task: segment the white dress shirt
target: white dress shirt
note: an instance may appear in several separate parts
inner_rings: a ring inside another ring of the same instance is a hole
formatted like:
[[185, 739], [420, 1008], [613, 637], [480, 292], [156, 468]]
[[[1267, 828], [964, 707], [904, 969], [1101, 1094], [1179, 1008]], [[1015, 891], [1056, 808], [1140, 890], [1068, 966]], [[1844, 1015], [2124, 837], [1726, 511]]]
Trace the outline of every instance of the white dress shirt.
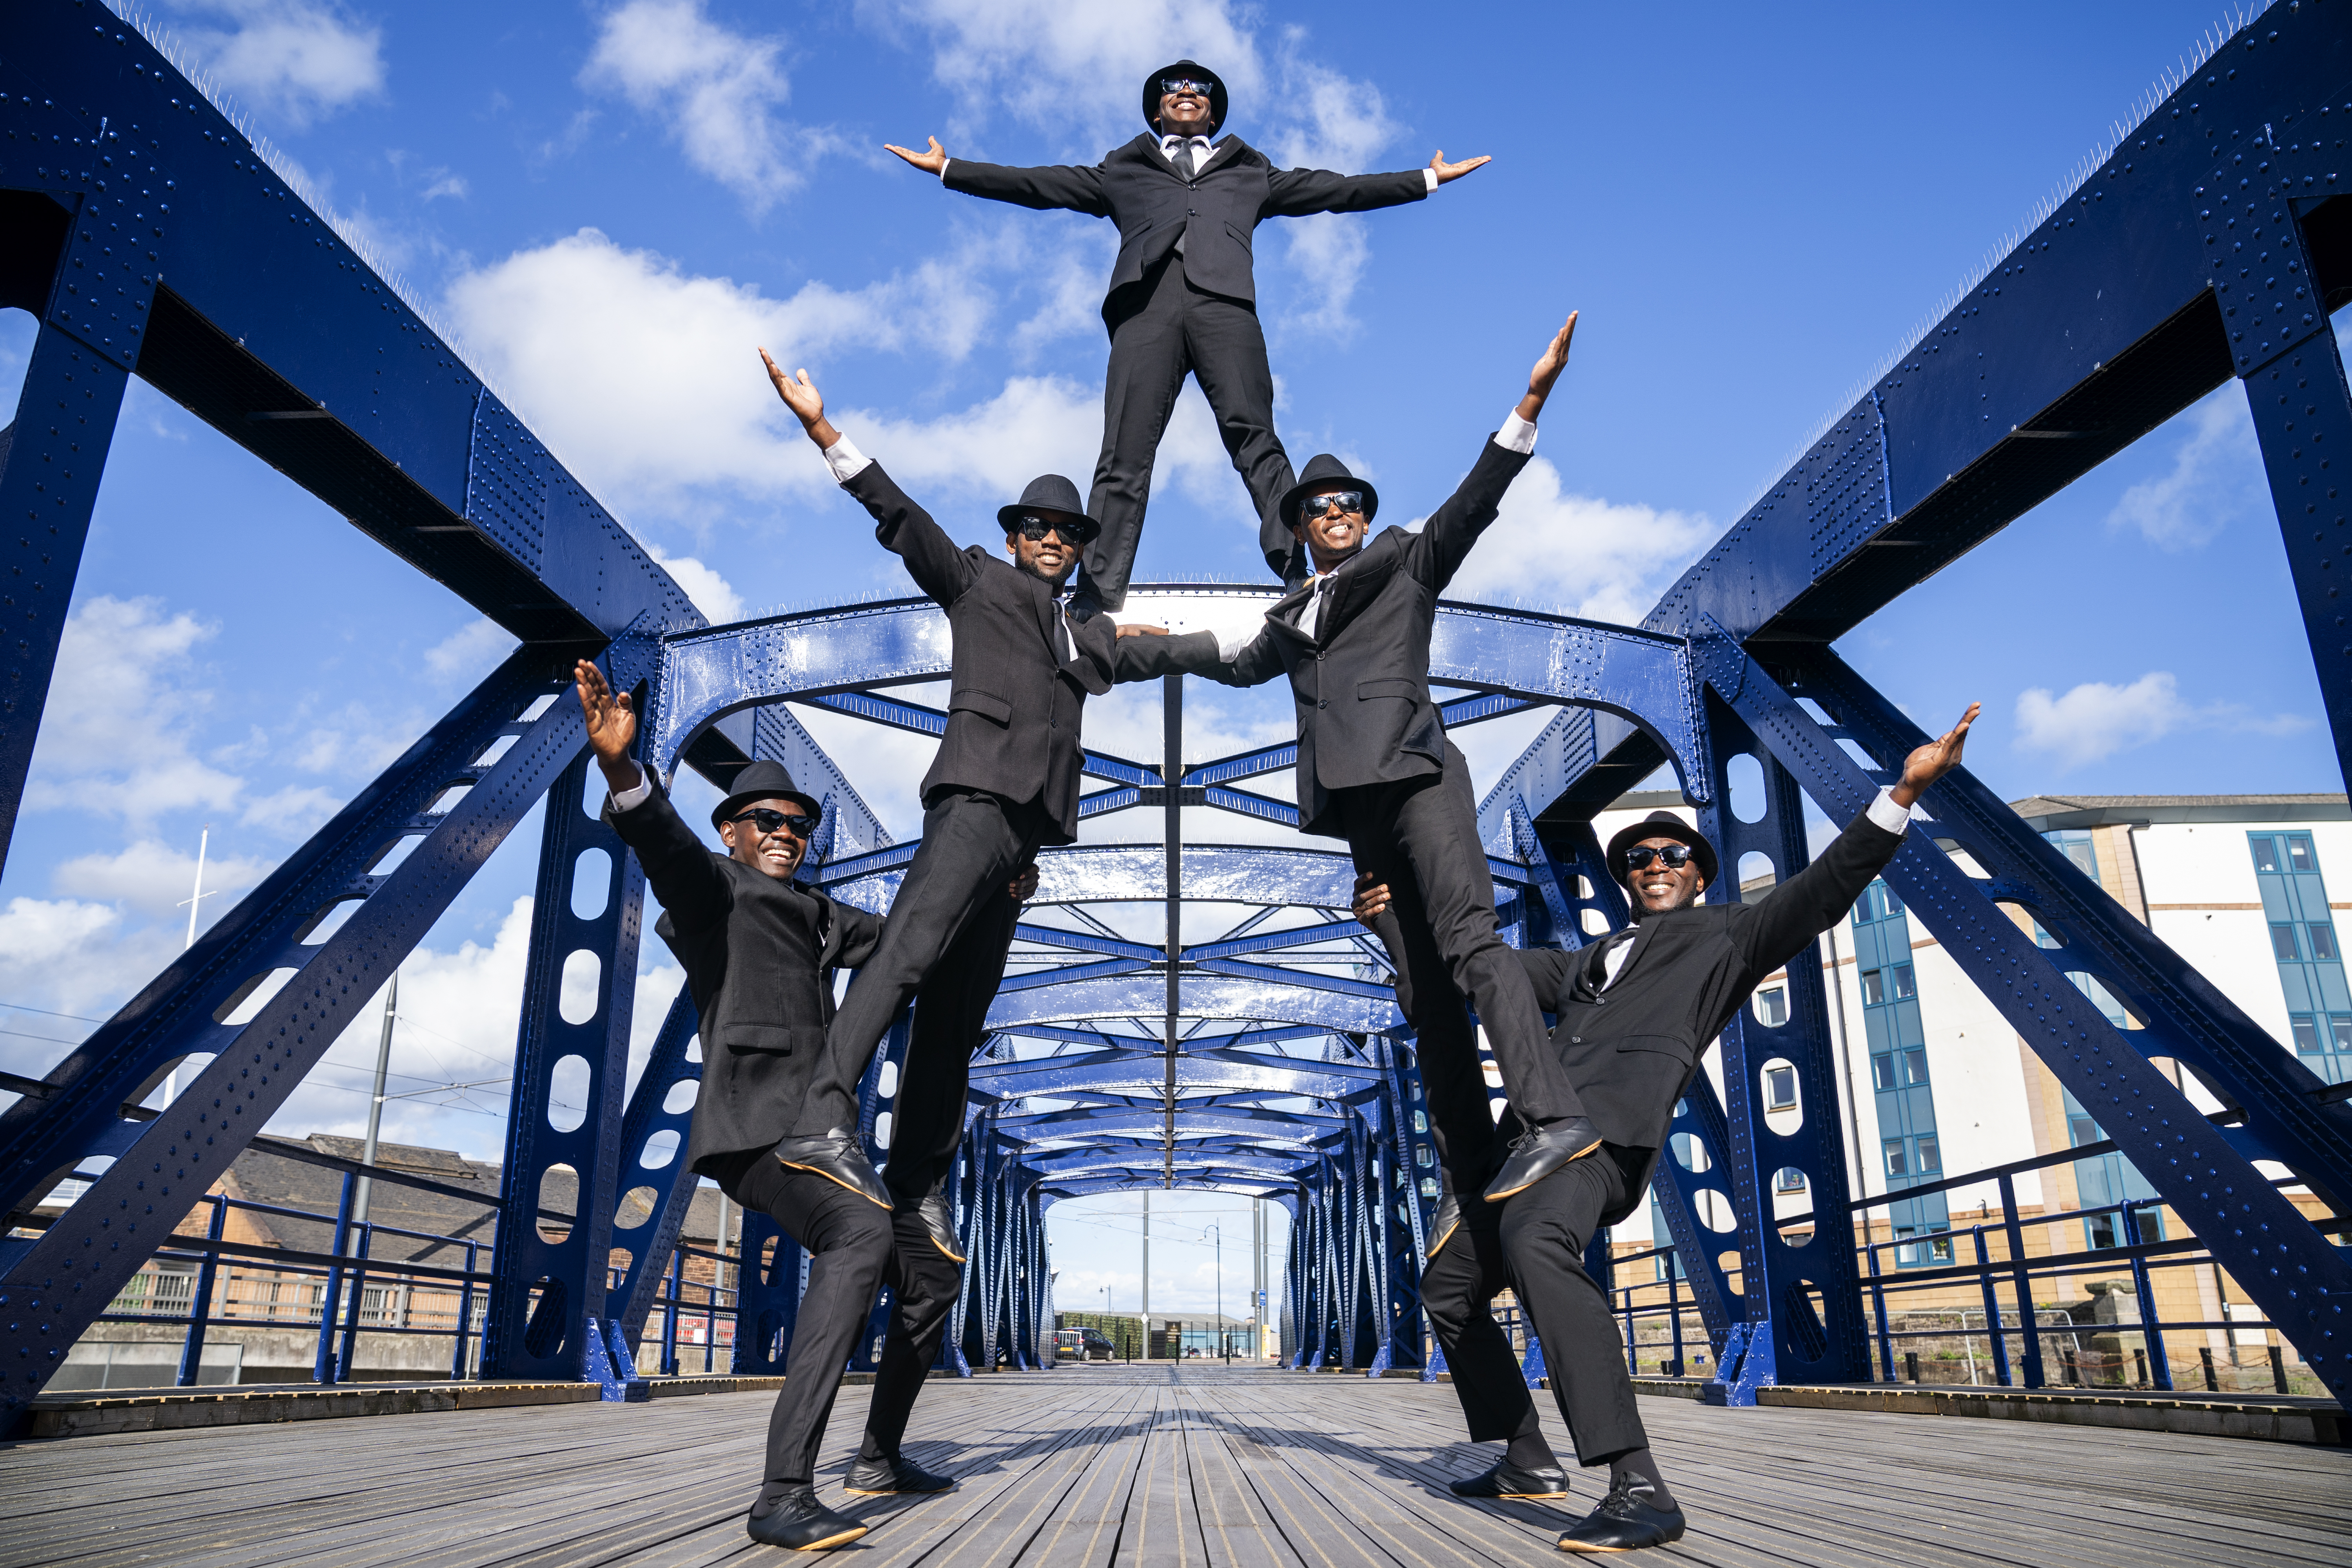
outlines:
[[[1536, 424], [1519, 418], [1515, 409], [1508, 414], [1493, 437], [1495, 445], [1521, 455], [1533, 454], [1538, 430]], [[1320, 605], [1332, 573], [1321, 573], [1308, 579], [1313, 590], [1296, 624], [1299, 631], [1312, 638], [1319, 623]], [[1220, 658], [1231, 663], [1255, 636], [1255, 626], [1220, 633]]]
[[[1910, 820], [1909, 811], [1893, 802], [1891, 786], [1883, 787], [1868, 806], [1865, 814], [1874, 824], [1887, 832], [1901, 836], [1906, 834]], [[1633, 945], [1632, 939], [1635, 928], [1630, 927], [1612, 936], [1603, 958], [1605, 978], [1601, 989], [1605, 991], [1616, 979]]]

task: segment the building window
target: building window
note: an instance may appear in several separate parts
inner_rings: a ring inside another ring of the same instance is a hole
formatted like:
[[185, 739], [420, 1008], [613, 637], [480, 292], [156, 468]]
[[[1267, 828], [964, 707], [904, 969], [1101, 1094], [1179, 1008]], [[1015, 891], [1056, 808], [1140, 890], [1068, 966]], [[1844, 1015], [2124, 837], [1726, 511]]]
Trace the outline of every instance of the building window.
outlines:
[[2282, 869], [2273, 837], [2266, 834], [2249, 835], [2255, 868], [2258, 873], [2277, 873]]
[[2313, 959], [2320, 961], [2336, 961], [2339, 957], [2334, 939], [2332, 924], [2314, 923], [2306, 927]]
[[1762, 1023], [1772, 1027], [1786, 1024], [1788, 1016], [1787, 994], [1784, 988], [1776, 987], [1757, 993], [1757, 1014]]
[[2274, 959], [2284, 962], [2297, 962], [2302, 956], [2293, 923], [2280, 922], [2272, 924], [2271, 931]]
[[2294, 1016], [2289, 1020], [2296, 1052], [2305, 1057], [2320, 1055], [2321, 1047], [2315, 1019], [2309, 1016]]
[[1906, 1087], [1916, 1087], [1925, 1085], [1929, 1081], [1927, 1054], [1924, 1047], [1912, 1047], [1904, 1052]]
[[2289, 870], [2296, 872], [2315, 872], [2317, 868], [2311, 837], [2305, 834], [2285, 835]]
[[1881, 1091], [1890, 1090], [1898, 1087], [1894, 1056], [1890, 1053], [1874, 1055], [1872, 1058], [1872, 1068], [1874, 1089]]
[[1793, 1167], [1785, 1167], [1776, 1174], [1775, 1182], [1776, 1191], [1786, 1194], [1802, 1193], [1806, 1188], [1807, 1183], [1804, 1173]]
[[1923, 1175], [1940, 1174], [1940, 1157], [1937, 1138], [1930, 1136], [1922, 1136], [1916, 1140], [1916, 1163], [1918, 1173]]
[[1887, 1175], [1894, 1177], [1906, 1176], [1911, 1173], [1908, 1168], [1905, 1141], [1899, 1138], [1885, 1140], [1884, 1146]]
[[1881, 1005], [1885, 1000], [1883, 974], [1880, 970], [1873, 969], [1863, 972], [1860, 978], [1863, 999], [1864, 1005]]
[[1778, 1110], [1793, 1109], [1797, 1103], [1796, 1070], [1793, 1067], [1769, 1068], [1764, 1074], [1768, 1091], [1768, 1110]]
[[1917, 994], [1913, 965], [1909, 963], [1902, 963], [1892, 966], [1895, 995], [1898, 1000], [1915, 998]]

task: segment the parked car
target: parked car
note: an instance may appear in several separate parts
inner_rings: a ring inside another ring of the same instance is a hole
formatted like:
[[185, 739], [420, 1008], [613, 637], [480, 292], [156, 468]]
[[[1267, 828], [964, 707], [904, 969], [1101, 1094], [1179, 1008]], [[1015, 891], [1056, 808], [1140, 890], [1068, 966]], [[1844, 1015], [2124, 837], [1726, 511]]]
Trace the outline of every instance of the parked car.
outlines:
[[1110, 1339], [1099, 1330], [1092, 1327], [1059, 1330], [1055, 1331], [1055, 1347], [1057, 1359], [1082, 1361], [1087, 1360], [1108, 1361], [1116, 1358], [1116, 1346]]

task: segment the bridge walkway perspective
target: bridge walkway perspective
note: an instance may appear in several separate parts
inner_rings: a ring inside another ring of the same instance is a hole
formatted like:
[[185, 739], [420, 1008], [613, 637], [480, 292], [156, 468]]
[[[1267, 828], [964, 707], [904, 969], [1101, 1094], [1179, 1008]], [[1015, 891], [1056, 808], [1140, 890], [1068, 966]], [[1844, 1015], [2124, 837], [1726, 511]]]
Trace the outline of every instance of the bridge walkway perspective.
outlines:
[[[1499, 1450], [1465, 1442], [1454, 1394], [1444, 1385], [1205, 1364], [1095, 1364], [937, 1382], [918, 1409], [907, 1452], [962, 1481], [956, 1492], [929, 1499], [847, 1497], [840, 1479], [863, 1420], [867, 1389], [844, 1388], [818, 1480], [826, 1501], [869, 1522], [870, 1534], [829, 1557], [862, 1568], [1200, 1564], [1200, 1568], [1327, 1568], [1558, 1563], [1556, 1534], [1600, 1497], [1595, 1477], [1577, 1476], [1563, 1504], [1465, 1504], [1444, 1489]], [[25, 1441], [0, 1447], [0, 1493], [10, 1500], [0, 1565], [362, 1568], [396, 1563], [413, 1568], [674, 1568], [785, 1561], [743, 1535], [771, 1395], [751, 1392], [632, 1405], [587, 1404]], [[1654, 1396], [1642, 1401], [1656, 1449], [1694, 1523], [1689, 1537], [1654, 1560], [1745, 1568], [1801, 1563], [1904, 1567], [2352, 1564], [2352, 1450], [2099, 1428], [1773, 1407], [1731, 1410]], [[1548, 1396], [1539, 1396], [1551, 1442], [1569, 1451]]]

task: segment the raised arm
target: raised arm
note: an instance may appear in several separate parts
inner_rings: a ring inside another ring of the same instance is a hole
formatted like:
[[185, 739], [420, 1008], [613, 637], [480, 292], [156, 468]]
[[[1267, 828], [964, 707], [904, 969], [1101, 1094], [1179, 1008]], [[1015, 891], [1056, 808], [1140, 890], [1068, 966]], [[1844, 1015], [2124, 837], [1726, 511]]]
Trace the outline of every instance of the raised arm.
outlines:
[[1040, 210], [1070, 210], [1098, 217], [1110, 216], [1099, 165], [1006, 166], [964, 160], [949, 160], [933, 138], [928, 153], [917, 154], [894, 147], [889, 149], [917, 166], [940, 174], [948, 189]]
[[1899, 778], [1802, 870], [1776, 887], [1734, 931], [1750, 975], [1763, 976], [1776, 970], [1837, 922], [1899, 849], [1907, 830], [1909, 810], [1931, 784], [1960, 763], [1968, 733], [1981, 707], [1973, 703], [1952, 730], [1910, 753]]
[[1113, 678], [1115, 682], [1134, 682], [1170, 675], [1214, 674], [1221, 663], [1217, 635], [1207, 631], [1171, 637], [1162, 628], [1122, 625], [1117, 637]]
[[824, 416], [823, 397], [804, 368], [788, 375], [762, 348], [759, 352], [776, 392], [820, 450], [836, 480], [876, 518], [877, 541], [903, 559], [919, 587], [944, 607], [951, 605], [969, 586], [976, 569], [926, 510], [905, 495], [877, 465], [859, 452]]
[[1533, 452], [1538, 417], [1567, 363], [1579, 314], [1572, 311], [1531, 370], [1527, 390], [1503, 428], [1483, 446], [1478, 460], [1453, 496], [1434, 511], [1413, 542], [1407, 558], [1412, 573], [1434, 590], [1442, 591], [1497, 514], [1502, 497]]
[[612, 691], [600, 668], [583, 658], [575, 663], [575, 690], [583, 710], [590, 745], [612, 797], [603, 814], [638, 858], [657, 898], [680, 931], [714, 925], [724, 920], [732, 901], [730, 889], [710, 851], [681, 820], [657, 784], [652, 782], [629, 753], [639, 728], [630, 695]]
[[1315, 169], [1278, 169], [1270, 174], [1268, 197], [1259, 215], [1263, 217], [1301, 216], [1328, 212], [1362, 212], [1425, 199], [1433, 188], [1430, 175], [1422, 170], [1352, 175]]

